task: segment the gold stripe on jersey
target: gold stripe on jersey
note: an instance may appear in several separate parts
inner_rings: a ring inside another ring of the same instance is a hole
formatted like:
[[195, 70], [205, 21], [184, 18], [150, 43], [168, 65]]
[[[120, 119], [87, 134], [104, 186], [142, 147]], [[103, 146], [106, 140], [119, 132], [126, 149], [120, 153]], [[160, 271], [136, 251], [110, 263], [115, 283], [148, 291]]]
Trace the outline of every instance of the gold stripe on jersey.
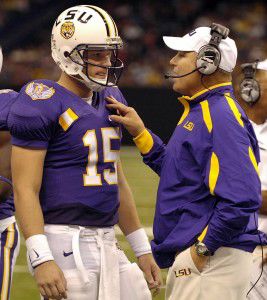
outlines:
[[201, 102], [200, 103], [202, 110], [203, 119], [209, 132], [210, 133], [211, 133], [213, 126], [210, 112], [209, 105], [208, 101], [206, 100], [205, 100]]
[[254, 153], [251, 147], [249, 145], [248, 151], [250, 159], [255, 169], [255, 170], [259, 176], [259, 171], [257, 161], [255, 157]]
[[61, 127], [62, 127], [64, 131], [67, 131], [70, 126], [79, 118], [77, 114], [70, 108], [62, 114], [61, 115], [59, 118], [59, 123]]
[[219, 174], [220, 169], [219, 165], [219, 161], [217, 155], [213, 152], [211, 156], [210, 164], [209, 181], [210, 192], [213, 196], [214, 195], [214, 191], [217, 183], [217, 181]]
[[226, 93], [224, 94], [225, 96], [226, 101], [227, 99], [228, 104], [230, 107], [236, 119], [242, 128], [243, 126], [244, 128], [244, 124], [243, 121], [241, 117], [241, 114], [238, 109], [234, 100], [230, 97], [230, 93]]
[[182, 103], [182, 104], [184, 107], [184, 111], [178, 123], [178, 125], [182, 124], [185, 119], [188, 115], [190, 111], [190, 107], [188, 102], [183, 98], [185, 97], [181, 97], [177, 99]]
[[9, 226], [8, 225], [7, 232], [8, 230], [7, 236], [6, 245], [5, 243], [3, 254], [2, 254], [4, 257], [4, 268], [2, 285], [1, 296], [0, 300], [7, 300], [8, 298], [9, 287], [10, 281], [10, 273], [11, 269], [10, 256], [10, 252], [14, 244], [15, 238], [15, 228], [14, 223]]
[[99, 13], [100, 17], [101, 16], [105, 23], [107, 28], [108, 33], [106, 34], [109, 36], [116, 36], [116, 29], [114, 21], [113, 21], [108, 13], [104, 10], [96, 6], [89, 5], [87, 6]]
[[201, 234], [198, 238], [198, 241], [202, 242], [204, 239], [207, 233], [208, 225], [207, 225], [204, 230], [203, 230]]

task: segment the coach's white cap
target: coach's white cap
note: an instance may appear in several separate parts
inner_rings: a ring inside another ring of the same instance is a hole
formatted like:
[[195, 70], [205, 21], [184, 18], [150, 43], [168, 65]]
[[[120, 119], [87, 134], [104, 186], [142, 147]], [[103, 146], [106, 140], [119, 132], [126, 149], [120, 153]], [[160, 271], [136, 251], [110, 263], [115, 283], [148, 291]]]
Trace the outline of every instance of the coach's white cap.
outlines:
[[3, 58], [2, 49], [0, 45], [0, 71], [1, 73], [3, 62]]
[[[166, 45], [170, 48], [177, 51], [194, 51], [198, 53], [201, 47], [208, 44], [211, 38], [211, 33], [210, 35], [211, 27], [199, 27], [187, 34], [182, 37], [178, 37], [164, 36], [163, 39]], [[236, 64], [237, 56], [237, 48], [234, 40], [228, 37], [226, 39], [222, 39], [219, 45], [219, 48], [221, 52], [221, 61], [219, 65], [219, 68], [228, 72], [232, 72]]]
[[267, 59], [264, 60], [257, 63], [256, 69], [263, 70], [267, 71]]

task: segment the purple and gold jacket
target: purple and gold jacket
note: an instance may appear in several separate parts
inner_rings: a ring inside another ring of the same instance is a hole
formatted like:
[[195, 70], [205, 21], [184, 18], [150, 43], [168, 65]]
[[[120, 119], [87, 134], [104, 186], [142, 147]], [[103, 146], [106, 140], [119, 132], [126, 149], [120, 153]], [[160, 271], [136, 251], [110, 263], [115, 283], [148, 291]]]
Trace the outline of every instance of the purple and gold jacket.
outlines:
[[184, 250], [192, 245], [198, 240], [203, 241], [211, 252], [215, 252], [219, 247], [232, 247], [251, 252], [261, 241], [266, 244], [266, 236], [257, 230], [258, 216], [258, 210], [261, 204], [261, 188], [258, 173], [259, 151], [257, 141], [252, 127], [246, 115], [234, 98], [232, 86], [230, 82], [214, 86], [198, 93], [192, 97], [183, 97], [179, 98], [184, 107], [184, 112], [168, 144], [165, 146], [158, 136], [146, 130], [134, 139], [142, 154], [144, 162], [160, 176], [154, 222], [154, 239], [151, 244], [155, 258], [161, 268], [169, 267], [173, 264], [176, 253]]

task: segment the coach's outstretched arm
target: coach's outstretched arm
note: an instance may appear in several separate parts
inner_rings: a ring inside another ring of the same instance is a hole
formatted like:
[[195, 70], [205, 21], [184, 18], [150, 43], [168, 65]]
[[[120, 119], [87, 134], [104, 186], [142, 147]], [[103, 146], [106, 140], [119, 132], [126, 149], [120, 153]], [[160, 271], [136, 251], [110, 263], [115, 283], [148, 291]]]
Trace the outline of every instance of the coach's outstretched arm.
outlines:
[[39, 200], [39, 193], [42, 181], [44, 158], [45, 160], [46, 150], [35, 150], [14, 146], [12, 146], [12, 155], [11, 160], [14, 189], [14, 198], [16, 210], [16, 216], [18, 220], [26, 242], [30, 262], [34, 270], [34, 275], [38, 285], [41, 294], [45, 297], [60, 299], [67, 299], [66, 288], [67, 290], [66, 281], [62, 272], [55, 262], [49, 248], [47, 240], [44, 234], [44, 221]]
[[135, 143], [142, 155], [144, 163], [146, 164], [154, 171], [160, 176], [162, 162], [166, 152], [165, 146], [161, 139], [146, 128], [142, 120], [134, 109], [123, 104], [119, 102], [115, 99], [110, 97], [105, 98], [108, 102], [107, 107], [114, 110], [118, 112], [118, 115], [111, 115], [110, 118], [114, 121], [118, 123], [122, 124], [132, 137]]

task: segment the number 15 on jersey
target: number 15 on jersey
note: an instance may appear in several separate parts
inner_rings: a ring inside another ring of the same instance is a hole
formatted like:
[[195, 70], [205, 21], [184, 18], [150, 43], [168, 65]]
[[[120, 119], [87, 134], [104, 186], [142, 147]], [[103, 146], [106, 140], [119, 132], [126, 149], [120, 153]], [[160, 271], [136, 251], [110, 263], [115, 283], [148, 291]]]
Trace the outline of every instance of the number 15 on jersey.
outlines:
[[[86, 174], [83, 175], [84, 186], [102, 186], [102, 178], [100, 173], [98, 173], [97, 166], [99, 161], [98, 152], [98, 142], [96, 133], [95, 129], [91, 130], [88, 130], [83, 137], [83, 143], [85, 147], [89, 147], [88, 162], [86, 169]], [[120, 139], [120, 130], [118, 126], [117, 128], [111, 127], [107, 128], [101, 128], [102, 139], [103, 143], [103, 155], [104, 163], [113, 163], [114, 167], [114, 171], [108, 168], [103, 170], [103, 176], [105, 181], [110, 185], [116, 184], [118, 183], [117, 174], [117, 161], [119, 157], [119, 150], [111, 150], [111, 139]]]

